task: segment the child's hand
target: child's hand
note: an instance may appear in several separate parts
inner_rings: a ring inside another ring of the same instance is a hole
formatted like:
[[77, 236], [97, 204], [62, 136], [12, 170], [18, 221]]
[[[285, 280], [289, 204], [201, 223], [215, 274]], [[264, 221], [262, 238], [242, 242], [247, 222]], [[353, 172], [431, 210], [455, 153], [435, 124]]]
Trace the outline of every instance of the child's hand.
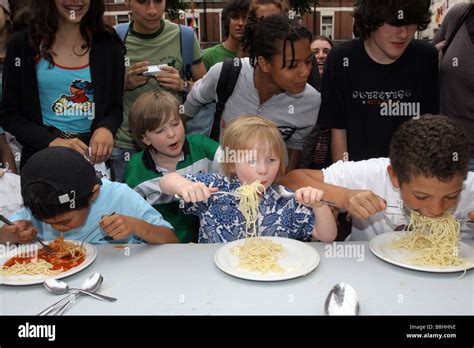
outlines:
[[354, 217], [360, 219], [366, 219], [370, 216], [382, 211], [386, 209], [387, 205], [384, 199], [378, 196], [371, 191], [367, 190], [348, 190], [348, 194], [344, 199], [343, 209], [344, 208]]
[[301, 204], [303, 204], [314, 209], [321, 207], [324, 204], [320, 202], [323, 197], [324, 193], [323, 191], [312, 187], [304, 187], [297, 190], [296, 189], [295, 196], [296, 200]]
[[111, 155], [112, 151], [114, 138], [110, 130], [104, 127], [98, 127], [93, 133], [89, 145], [91, 149], [91, 162], [94, 164], [103, 162], [108, 159]]
[[5, 242], [16, 243], [27, 243], [32, 241], [34, 236], [37, 234], [37, 230], [29, 220], [19, 220], [14, 222], [14, 225], [4, 225], [0, 230], [2, 235], [1, 240]]
[[212, 192], [217, 192], [219, 188], [208, 188], [205, 184], [198, 182], [190, 182], [178, 189], [177, 194], [186, 202], [190, 202], [194, 203], [207, 200], [210, 196]]
[[117, 214], [109, 215], [102, 217], [99, 223], [103, 230], [111, 237], [115, 240], [119, 240], [124, 239], [130, 235], [133, 231], [133, 225], [132, 218], [128, 216]]

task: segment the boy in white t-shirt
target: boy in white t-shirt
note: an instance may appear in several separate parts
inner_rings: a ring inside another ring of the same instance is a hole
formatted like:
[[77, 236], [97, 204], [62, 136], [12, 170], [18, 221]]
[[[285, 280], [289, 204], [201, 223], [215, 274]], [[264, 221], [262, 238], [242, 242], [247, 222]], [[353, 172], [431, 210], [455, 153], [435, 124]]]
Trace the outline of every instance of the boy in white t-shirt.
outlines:
[[[350, 213], [352, 217], [352, 229], [351, 240], [369, 240], [378, 234], [396, 229], [400, 225], [409, 222], [402, 209], [386, 207], [397, 206], [402, 203], [407, 207], [429, 217], [439, 217], [449, 210], [459, 219], [474, 219], [474, 172], [468, 172], [469, 152], [469, 144], [462, 128], [454, 121], [444, 116], [427, 115], [418, 119], [413, 119], [404, 123], [393, 136], [390, 149], [390, 158], [375, 158], [363, 161], [353, 162], [340, 161], [323, 170], [295, 170], [286, 175], [281, 183], [293, 189], [297, 189], [303, 186], [312, 186], [324, 190], [326, 199], [333, 202]], [[474, 224], [467, 224], [460, 227], [474, 228]]]

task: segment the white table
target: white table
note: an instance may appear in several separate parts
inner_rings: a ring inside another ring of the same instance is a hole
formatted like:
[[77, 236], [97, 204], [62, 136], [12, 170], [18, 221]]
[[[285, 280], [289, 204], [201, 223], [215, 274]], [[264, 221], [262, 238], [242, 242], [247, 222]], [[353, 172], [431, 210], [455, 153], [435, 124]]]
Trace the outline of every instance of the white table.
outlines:
[[[363, 249], [364, 260], [359, 261], [355, 258], [333, 258], [325, 257], [325, 243], [310, 243], [319, 251], [321, 262], [315, 271], [305, 277], [281, 282], [257, 282], [238, 279], [224, 273], [215, 266], [213, 259], [219, 245], [198, 245], [194, 244], [153, 246], [143, 245], [130, 245], [129, 256], [124, 255], [127, 249], [120, 249], [107, 245], [98, 245], [98, 256], [94, 263], [83, 271], [64, 279], [70, 286], [79, 287], [85, 278], [98, 271], [105, 277], [100, 292], [118, 298], [117, 303], [107, 303], [82, 295], [66, 314], [85, 315], [229, 315], [321, 315], [327, 294], [334, 284], [343, 281], [351, 284], [358, 293], [361, 305], [361, 314], [372, 315], [474, 315], [474, 270], [470, 271], [460, 280], [461, 273], [436, 274], [409, 270], [389, 264], [377, 258], [370, 252], [368, 243], [343, 242], [360, 245]], [[1, 285], [0, 290], [0, 315], [34, 315], [60, 298], [48, 293], [41, 284], [22, 287]]]

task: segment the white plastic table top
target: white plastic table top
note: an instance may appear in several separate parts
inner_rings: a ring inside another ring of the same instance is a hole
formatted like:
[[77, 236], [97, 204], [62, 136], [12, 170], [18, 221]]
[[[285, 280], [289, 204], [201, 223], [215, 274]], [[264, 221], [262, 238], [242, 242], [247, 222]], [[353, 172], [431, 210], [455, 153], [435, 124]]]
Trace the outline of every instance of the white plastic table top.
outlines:
[[[190, 244], [154, 246], [144, 245], [128, 245], [129, 249], [114, 248], [110, 245], [98, 245], [98, 257], [92, 265], [79, 273], [64, 279], [71, 287], [79, 287], [85, 278], [95, 272], [101, 273], [105, 278], [99, 292], [119, 298], [116, 303], [106, 303], [83, 295], [65, 314], [78, 315], [323, 315], [324, 300], [332, 286], [341, 281], [351, 284], [359, 295], [362, 315], [474, 315], [474, 270], [470, 270], [463, 278], [459, 279], [461, 273], [440, 274], [415, 271], [402, 268], [387, 263], [377, 258], [371, 253], [367, 242], [342, 242], [333, 244], [311, 243], [319, 252], [321, 261], [315, 271], [305, 277], [281, 282], [258, 282], [239, 279], [228, 275], [219, 270], [212, 259], [220, 245], [204, 245]], [[50, 294], [40, 285], [18, 287], [0, 285], [0, 315], [34, 315], [58, 300], [58, 296]]]

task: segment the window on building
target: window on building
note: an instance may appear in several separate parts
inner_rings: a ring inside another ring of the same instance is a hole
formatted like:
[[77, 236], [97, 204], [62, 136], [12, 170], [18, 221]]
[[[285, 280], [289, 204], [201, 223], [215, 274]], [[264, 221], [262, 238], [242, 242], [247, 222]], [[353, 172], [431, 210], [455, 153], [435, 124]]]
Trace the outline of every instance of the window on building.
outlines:
[[127, 14], [119, 14], [121, 15], [117, 15], [117, 24], [124, 23], [128, 23], [130, 20], [129, 15]]
[[321, 21], [321, 35], [326, 36], [332, 39], [333, 39], [333, 16], [322, 16]]

